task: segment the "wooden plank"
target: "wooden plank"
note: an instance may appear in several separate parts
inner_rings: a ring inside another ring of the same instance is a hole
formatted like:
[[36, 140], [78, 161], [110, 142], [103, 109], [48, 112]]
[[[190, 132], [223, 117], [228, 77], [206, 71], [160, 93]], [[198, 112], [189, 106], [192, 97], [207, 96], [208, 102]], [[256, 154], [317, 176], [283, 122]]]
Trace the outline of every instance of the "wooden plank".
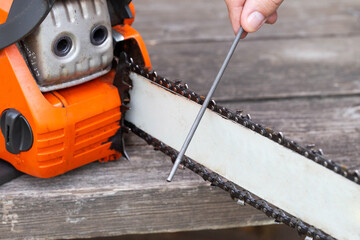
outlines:
[[[220, 87], [215, 94], [215, 98], [221, 100], [270, 98], [292, 98], [312, 96], [343, 95], [359, 95], [359, 79], [360, 74], [358, 25], [360, 2], [353, 0], [348, 0], [343, 2], [322, 0], [317, 2], [308, 0], [300, 2], [293, 0], [285, 1], [281, 9], [282, 18], [276, 26], [278, 30], [269, 26], [255, 35], [253, 40], [242, 42], [227, 71]], [[234, 37], [228, 22], [225, 4], [221, 1], [205, 2], [201, 1], [183, 1], [175, 3], [162, 0], [155, 1], [150, 4], [145, 4], [140, 0], [138, 4], [138, 13], [135, 27], [140, 31], [147, 42], [154, 69], [165, 76], [175, 79], [181, 79], [191, 84], [191, 88], [205, 95], [231, 43], [225, 41]], [[285, 33], [284, 37], [279, 36]]]
[[[360, 37], [330, 38], [271, 40], [240, 42], [237, 50], [234, 55], [214, 96], [218, 100], [248, 100], [280, 98], [302, 98], [312, 96], [325, 96], [356, 95], [360, 94], [360, 86], [359, 82], [360, 76], [360, 49], [359, 45]], [[164, 43], [160, 45], [148, 46], [154, 69], [160, 74], [171, 79], [180, 79], [189, 84], [190, 88], [202, 94], [206, 94], [228, 50], [230, 43], [218, 42], [201, 42], [199, 43]]]
[[[136, 9], [136, 20], [134, 25], [140, 32], [146, 41], [151, 43], [170, 42], [186, 42], [197, 40], [217, 41], [230, 40], [234, 37], [228, 18], [226, 6], [224, 1], [193, 0], [184, 0], [180, 1], [170, 0], [157, 0], [149, 2], [146, 0], [138, 0], [134, 2]], [[316, 0], [318, 1], [306, 0], [301, 1], [293, 0], [285, 0], [279, 11], [279, 22], [274, 26], [266, 26], [259, 32], [250, 36], [249, 39], [277, 38], [286, 38], [319, 37], [336, 35], [346, 37], [350, 35], [354, 35], [359, 34], [360, 30], [358, 27], [360, 12], [360, 2], [356, 0], [346, 0], [342, 1], [334, 0]]]
[[[21, 239], [25, 237], [45, 238], [78, 238], [122, 235], [136, 233], [170, 232], [177, 231], [225, 228], [249, 225], [267, 224], [271, 222], [262, 213], [247, 207], [241, 207], [232, 201], [228, 195], [212, 187], [189, 171], [178, 171], [173, 183], [169, 184], [165, 180], [171, 166], [169, 159], [163, 155], [154, 151], [149, 147], [141, 146], [145, 143], [132, 135], [127, 141], [131, 162], [122, 160], [103, 164], [94, 163], [60, 176], [50, 179], [41, 179], [25, 176], [0, 187], [0, 217], [2, 221], [0, 228], [3, 239]], [[318, 99], [295, 101], [286, 100], [227, 104], [231, 107], [243, 105], [245, 109], [252, 113], [255, 120], [278, 129], [282, 129], [286, 135], [305, 143], [319, 143], [330, 158], [355, 167], [359, 167], [358, 153], [360, 149], [357, 145], [360, 139], [360, 103], [357, 97], [349, 97], [340, 99]]]
[[29, 237], [52, 239], [65, 238], [81, 238], [119, 235], [137, 233], [169, 232], [185, 230], [226, 228], [231, 227], [267, 224], [271, 222], [264, 217], [262, 213], [247, 207], [241, 207], [232, 201], [228, 195], [217, 189], [211, 187], [198, 177], [187, 171], [181, 171], [175, 182], [170, 185], [166, 183], [165, 177], [172, 164], [161, 154], [157, 154], [150, 148], [143, 147], [128, 149], [133, 161], [129, 162], [123, 160], [104, 164], [94, 163], [59, 177], [51, 179], [40, 179], [24, 176], [8, 184], [1, 188], [0, 209], [2, 239], [21, 239]]

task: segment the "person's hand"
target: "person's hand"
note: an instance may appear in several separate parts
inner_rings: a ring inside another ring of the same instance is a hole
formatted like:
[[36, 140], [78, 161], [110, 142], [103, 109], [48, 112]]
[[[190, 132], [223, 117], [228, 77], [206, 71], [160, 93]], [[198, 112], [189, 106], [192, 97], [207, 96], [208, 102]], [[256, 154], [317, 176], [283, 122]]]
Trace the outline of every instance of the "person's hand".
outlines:
[[284, 0], [225, 0], [228, 8], [230, 20], [235, 34], [239, 31], [241, 25], [246, 33], [243, 34], [242, 38], [244, 38], [248, 32], [249, 33], [255, 32], [262, 27], [264, 23], [274, 24], [277, 20], [277, 10], [283, 1]]

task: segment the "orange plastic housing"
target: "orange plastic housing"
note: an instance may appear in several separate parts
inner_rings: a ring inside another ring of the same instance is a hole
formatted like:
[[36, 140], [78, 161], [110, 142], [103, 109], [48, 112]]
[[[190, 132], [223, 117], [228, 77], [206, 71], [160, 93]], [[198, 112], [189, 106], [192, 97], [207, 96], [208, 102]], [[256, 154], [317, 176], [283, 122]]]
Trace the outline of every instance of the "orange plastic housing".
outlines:
[[[34, 176], [44, 178], [52, 177], [97, 160], [107, 161], [120, 157], [119, 153], [109, 149], [111, 144], [108, 139], [118, 131], [121, 117], [120, 107], [121, 103], [117, 88], [113, 86], [114, 70], [103, 76], [89, 82], [73, 87], [47, 93], [41, 93], [26, 63], [17, 46], [14, 44], [0, 51], [0, 114], [11, 107], [17, 110], [27, 119], [32, 129], [34, 140], [30, 150], [19, 154], [11, 154], [6, 150], [4, 137], [0, 134], [0, 158], [9, 162], [19, 170]], [[144, 43], [140, 35], [130, 26], [126, 24], [113, 28], [124, 36], [125, 40], [134, 38], [140, 49], [146, 67], [151, 67], [150, 60]], [[9, 4], [1, 0], [0, 7], [0, 20], [5, 21]]]
[[0, 3], [0, 23], [4, 23], [6, 21], [8, 14], [9, 11], [12, 3], [14, 1], [10, 0], [6, 1], [7, 0], [2, 0]]

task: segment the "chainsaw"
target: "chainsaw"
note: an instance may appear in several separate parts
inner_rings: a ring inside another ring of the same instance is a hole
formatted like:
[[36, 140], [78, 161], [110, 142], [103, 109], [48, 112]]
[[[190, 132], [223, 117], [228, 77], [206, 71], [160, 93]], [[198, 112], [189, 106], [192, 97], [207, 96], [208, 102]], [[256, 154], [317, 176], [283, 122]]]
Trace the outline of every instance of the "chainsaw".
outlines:
[[[204, 97], [190, 90], [187, 84], [165, 78], [153, 71], [148, 53], [140, 34], [131, 26], [135, 17], [135, 9], [131, 0], [62, 0], [29, 0], [26, 5], [20, 0], [0, 1], [0, 117], [1, 134], [0, 141], [0, 157], [19, 171], [36, 177], [45, 178], [56, 176], [94, 161], [108, 161], [124, 157], [130, 159], [126, 152], [123, 136], [125, 132], [131, 131], [158, 150], [167, 155], [174, 162], [193, 121], [205, 101]], [[316, 240], [345, 239], [360, 239], [360, 174], [324, 157], [321, 151], [302, 146], [286, 137], [282, 133], [255, 123], [249, 114], [234, 112], [217, 104], [212, 100], [207, 106], [202, 120], [180, 164], [226, 192], [239, 203], [250, 205], [276, 221], [294, 228], [299, 234]], [[8, 176], [3, 178], [3, 183], [18, 175], [8, 170]], [[0, 170], [12, 169], [5, 165]]]

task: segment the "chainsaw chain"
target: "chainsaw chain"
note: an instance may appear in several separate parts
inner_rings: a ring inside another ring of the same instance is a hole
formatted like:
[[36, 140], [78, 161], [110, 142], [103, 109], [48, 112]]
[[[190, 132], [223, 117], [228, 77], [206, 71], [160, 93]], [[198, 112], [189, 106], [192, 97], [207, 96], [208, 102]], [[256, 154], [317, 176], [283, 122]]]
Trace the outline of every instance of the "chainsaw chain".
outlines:
[[[279, 223], [282, 223], [296, 229], [299, 235], [305, 235], [311, 237], [316, 240], [334, 240], [334, 238], [318, 229], [289, 214], [282, 210], [269, 205], [266, 201], [260, 198], [254, 198], [249, 191], [241, 189], [230, 181], [225, 180], [218, 174], [210, 171], [203, 166], [184, 156], [181, 163], [185, 167], [189, 169], [200, 176], [205, 180], [229, 193], [232, 199], [243, 201], [249, 205], [261, 211]], [[358, 170], [350, 170], [324, 157], [321, 149], [316, 150], [311, 146], [303, 147], [294, 141], [287, 138], [280, 132], [276, 132], [270, 128], [266, 128], [252, 121], [249, 114], [246, 115], [239, 111], [235, 113], [224, 107], [217, 105], [215, 101], [211, 101], [207, 108], [219, 114], [223, 117], [238, 123], [263, 136], [268, 138], [289, 149], [296, 152], [309, 159], [360, 185], [360, 175]], [[136, 73], [144, 77], [170, 91], [181, 95], [201, 105], [204, 101], [204, 97], [188, 89], [187, 84], [183, 84], [179, 81], [174, 82], [162, 77], [158, 76], [155, 71], [149, 71], [148, 69], [136, 64], [135, 64], [131, 58], [128, 64], [127, 71]], [[148, 134], [129, 122], [125, 121], [125, 125], [130, 128], [132, 132], [145, 140], [149, 145], [171, 157], [173, 163], [179, 153], [169, 146]]]

